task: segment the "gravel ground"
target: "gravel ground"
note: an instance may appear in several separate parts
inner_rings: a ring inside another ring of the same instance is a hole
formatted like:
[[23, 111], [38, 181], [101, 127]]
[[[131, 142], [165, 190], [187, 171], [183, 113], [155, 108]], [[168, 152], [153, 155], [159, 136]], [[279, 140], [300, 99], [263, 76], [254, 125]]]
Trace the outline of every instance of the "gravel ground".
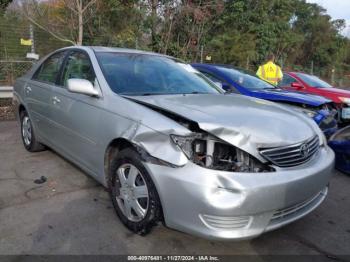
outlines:
[[0, 121], [9, 120], [14, 120], [15, 118], [14, 109], [12, 103], [12, 99], [6, 98], [4, 99], [0, 99]]

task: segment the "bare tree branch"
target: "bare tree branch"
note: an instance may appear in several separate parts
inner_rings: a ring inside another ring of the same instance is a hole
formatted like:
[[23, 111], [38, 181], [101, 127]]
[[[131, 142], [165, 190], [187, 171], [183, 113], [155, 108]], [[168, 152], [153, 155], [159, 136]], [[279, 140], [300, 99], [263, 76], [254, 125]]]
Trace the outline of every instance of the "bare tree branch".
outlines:
[[31, 17], [27, 16], [27, 19], [35, 25], [43, 30], [47, 32], [57, 39], [64, 42], [68, 42], [74, 45], [75, 45], [77, 44], [73, 41], [69, 39], [61, 37], [56, 33], [53, 32], [47, 28], [43, 26], [33, 19]]
[[84, 13], [87, 9], [88, 8], [92, 5], [96, 3], [96, 0], [92, 0], [83, 8], [82, 12]]

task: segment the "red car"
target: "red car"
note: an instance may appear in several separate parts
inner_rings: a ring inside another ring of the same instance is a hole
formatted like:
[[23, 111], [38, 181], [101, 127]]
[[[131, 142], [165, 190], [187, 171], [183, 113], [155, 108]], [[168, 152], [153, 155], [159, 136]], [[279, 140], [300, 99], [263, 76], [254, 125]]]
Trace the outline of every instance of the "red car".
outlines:
[[300, 72], [284, 72], [283, 79], [279, 84], [279, 87], [288, 90], [302, 92], [310, 94], [322, 96], [327, 98], [333, 101], [339, 113], [338, 116], [341, 122], [350, 122], [350, 91], [336, 88], [332, 86], [326, 82], [315, 76]]

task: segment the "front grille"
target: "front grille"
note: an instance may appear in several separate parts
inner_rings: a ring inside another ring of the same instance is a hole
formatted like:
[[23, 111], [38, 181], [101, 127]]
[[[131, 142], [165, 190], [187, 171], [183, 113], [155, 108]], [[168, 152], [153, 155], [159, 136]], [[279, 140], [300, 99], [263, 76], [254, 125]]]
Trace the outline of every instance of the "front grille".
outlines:
[[319, 148], [319, 139], [317, 135], [304, 142], [292, 145], [282, 147], [278, 147], [265, 149], [260, 149], [260, 154], [272, 163], [278, 166], [283, 167], [290, 167], [299, 165], [304, 163], [308, 161], [318, 152]]
[[248, 216], [234, 217], [227, 217], [208, 215], [200, 215], [200, 217], [205, 224], [210, 227], [218, 229], [232, 230], [247, 227], [250, 221], [250, 217]]

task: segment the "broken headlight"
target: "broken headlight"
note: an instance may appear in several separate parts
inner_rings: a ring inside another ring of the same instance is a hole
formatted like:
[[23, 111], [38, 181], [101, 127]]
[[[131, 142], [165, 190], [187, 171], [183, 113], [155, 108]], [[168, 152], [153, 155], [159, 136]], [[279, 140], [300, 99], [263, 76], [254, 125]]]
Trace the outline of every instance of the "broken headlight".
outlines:
[[269, 172], [274, 171], [272, 168], [262, 163], [249, 154], [242, 150], [212, 136], [200, 133], [193, 134], [195, 135], [187, 136], [170, 135], [172, 140], [183, 152], [189, 160], [196, 164], [206, 168], [225, 171], [238, 172]]
[[301, 111], [306, 115], [311, 118], [314, 118], [318, 113], [315, 111], [307, 109], [302, 109]]

